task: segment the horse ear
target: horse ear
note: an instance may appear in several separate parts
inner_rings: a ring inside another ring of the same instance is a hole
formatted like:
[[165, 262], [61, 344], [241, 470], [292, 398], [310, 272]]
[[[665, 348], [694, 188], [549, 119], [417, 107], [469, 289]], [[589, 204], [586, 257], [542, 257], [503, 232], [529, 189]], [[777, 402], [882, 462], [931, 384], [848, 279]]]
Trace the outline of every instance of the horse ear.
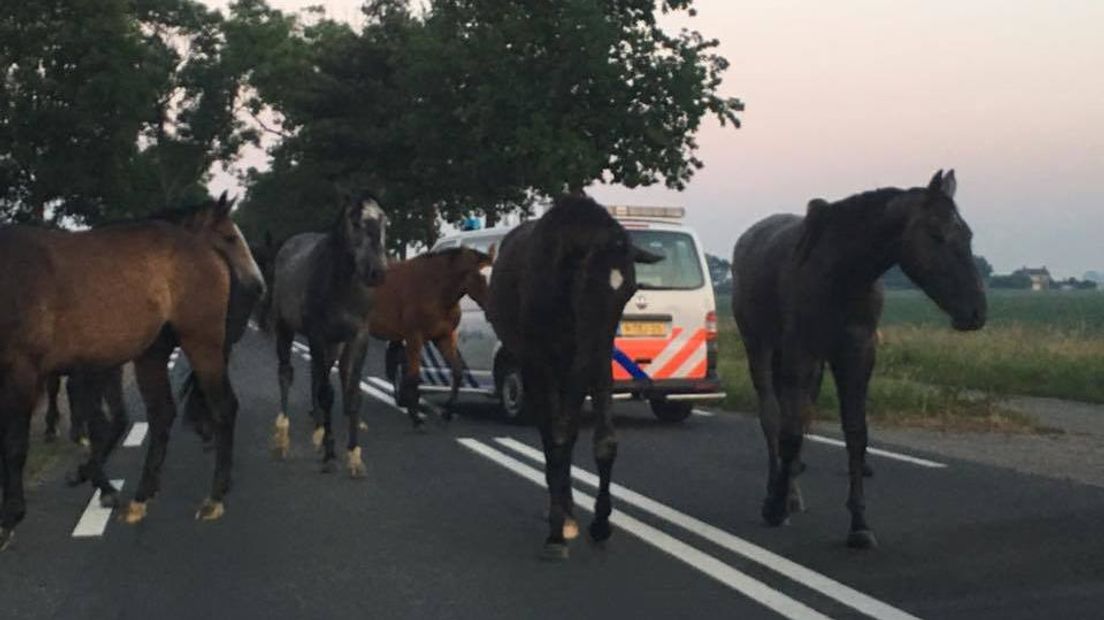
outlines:
[[496, 257], [497, 247], [497, 242], [493, 242], [488, 248], [487, 253], [487, 257], [488, 263], [493, 263]]
[[824, 230], [828, 213], [830, 206], [828, 202], [820, 198], [816, 198], [809, 201], [805, 219], [803, 223], [803, 232], [795, 249], [799, 265], [807, 261]]
[[227, 216], [234, 201], [228, 201], [228, 191], [224, 190], [217, 201], [214, 210], [217, 216], [221, 218]]
[[954, 171], [952, 168], [944, 176], [942, 180], [941, 189], [942, 193], [946, 195], [949, 198], [953, 199], [956, 190], [957, 184]]
[[927, 188], [929, 192], [934, 193], [942, 191], [943, 183], [943, 170], [939, 169], [933, 176]]

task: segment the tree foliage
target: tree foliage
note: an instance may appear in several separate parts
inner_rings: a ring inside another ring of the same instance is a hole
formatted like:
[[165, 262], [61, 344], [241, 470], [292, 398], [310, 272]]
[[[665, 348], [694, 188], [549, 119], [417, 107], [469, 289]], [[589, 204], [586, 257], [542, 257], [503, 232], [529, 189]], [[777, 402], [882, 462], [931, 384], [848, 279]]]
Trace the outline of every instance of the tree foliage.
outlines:
[[[261, 31], [287, 33], [270, 57], [259, 58], [249, 84], [280, 121], [281, 140], [269, 151], [274, 165], [268, 173], [253, 172], [243, 220], [256, 227], [282, 221], [293, 211], [310, 211], [319, 226], [327, 220], [337, 193], [366, 187], [378, 193], [391, 215], [395, 244], [431, 243], [439, 219], [453, 222], [476, 212], [493, 221], [502, 214], [527, 207], [534, 199], [604, 180], [633, 187], [658, 183], [681, 189], [700, 166], [694, 135], [706, 115], [737, 126], [741, 102], [717, 94], [726, 62], [714, 53], [716, 43], [688, 30], [671, 35], [658, 27], [656, 3], [636, 0], [597, 3], [587, 0], [534, 3], [517, 0], [436, 0], [419, 12], [402, 0], [373, 0], [365, 4], [366, 23], [361, 33], [319, 17], [295, 20], [270, 9], [259, 0], [234, 4], [231, 21]], [[691, 1], [663, 2], [658, 11], [688, 11]]]
[[237, 113], [241, 76], [247, 65], [242, 53], [228, 47], [221, 16], [196, 0], [26, 0], [4, 3], [0, 9], [0, 70], [4, 82], [0, 97], [0, 214], [11, 219], [42, 219], [49, 209], [55, 219], [67, 217], [92, 223], [103, 218], [138, 214], [188, 201], [206, 193], [204, 186], [213, 163], [232, 161], [243, 144], [256, 138]]

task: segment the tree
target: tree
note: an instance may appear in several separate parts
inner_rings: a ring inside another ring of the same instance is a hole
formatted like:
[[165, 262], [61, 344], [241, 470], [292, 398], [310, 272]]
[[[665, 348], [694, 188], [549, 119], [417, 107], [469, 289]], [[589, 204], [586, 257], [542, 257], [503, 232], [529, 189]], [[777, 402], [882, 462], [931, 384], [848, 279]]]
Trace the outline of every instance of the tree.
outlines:
[[204, 184], [213, 163], [233, 161], [244, 142], [255, 141], [254, 130], [242, 123], [236, 109], [244, 65], [240, 55], [226, 45], [221, 16], [194, 0], [34, 0], [5, 3], [0, 11], [0, 58], [5, 88], [0, 93], [0, 215], [10, 219], [44, 219], [48, 206], [55, 220], [66, 217], [90, 223], [106, 218], [141, 214], [150, 210], [193, 201], [206, 194]]
[[[251, 176], [260, 185], [271, 175], [307, 166], [332, 187], [368, 187], [380, 194], [391, 216], [396, 247], [432, 241], [439, 220], [456, 221], [477, 212], [493, 221], [501, 214], [528, 207], [536, 199], [603, 180], [634, 186], [662, 183], [680, 189], [700, 166], [693, 136], [706, 114], [737, 127], [741, 102], [717, 94], [726, 62], [712, 52], [717, 43], [688, 30], [671, 36], [656, 25], [657, 6], [651, 1], [529, 3], [518, 0], [436, 0], [422, 13], [400, 0], [374, 0], [365, 5], [367, 24], [360, 34], [323, 19], [310, 24], [290, 23], [269, 8], [257, 22], [285, 24], [288, 38], [273, 61], [263, 63], [249, 82], [281, 118], [282, 143], [272, 149], [273, 171]], [[251, 189], [244, 220], [272, 220], [291, 209], [304, 209], [317, 213], [321, 225], [330, 195], [295, 205], [276, 197], [277, 203], [260, 204]], [[661, 11], [689, 10], [691, 1], [663, 2]], [[241, 20], [243, 2], [234, 7], [235, 20]]]
[[727, 291], [731, 290], [731, 262], [727, 260], [711, 254], [706, 253], [706, 260], [712, 282], [715, 289], [719, 291]]

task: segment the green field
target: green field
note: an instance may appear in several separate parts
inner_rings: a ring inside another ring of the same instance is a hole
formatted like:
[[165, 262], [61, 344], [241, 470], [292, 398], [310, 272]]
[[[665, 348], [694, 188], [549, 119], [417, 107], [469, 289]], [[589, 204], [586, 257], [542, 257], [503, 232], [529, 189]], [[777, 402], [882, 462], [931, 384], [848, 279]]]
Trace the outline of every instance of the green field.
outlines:
[[[871, 420], [923, 426], [1015, 430], [1033, 429], [1032, 420], [1000, 409], [999, 400], [1006, 395], [1044, 396], [1100, 403], [1104, 402], [1104, 294], [1096, 292], [1059, 292], [991, 291], [989, 295], [989, 323], [980, 333], [958, 333], [950, 329], [946, 317], [919, 291], [891, 291], [887, 296], [878, 363], [870, 389], [869, 410]], [[746, 369], [746, 362], [727, 299], [718, 298], [718, 312], [721, 317], [721, 370], [729, 396], [727, 406], [746, 411], [755, 409], [755, 398]], [[818, 409], [822, 416], [833, 417], [837, 401], [828, 379]]]

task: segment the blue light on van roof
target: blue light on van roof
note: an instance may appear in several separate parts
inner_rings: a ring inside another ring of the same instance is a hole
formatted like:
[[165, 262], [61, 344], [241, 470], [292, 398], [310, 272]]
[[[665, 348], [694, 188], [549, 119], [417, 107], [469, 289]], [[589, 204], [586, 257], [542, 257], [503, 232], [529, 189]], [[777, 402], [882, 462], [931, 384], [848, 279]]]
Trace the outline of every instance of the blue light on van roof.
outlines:
[[461, 223], [461, 231], [467, 231], [480, 230], [482, 227], [482, 222], [480, 218], [476, 217], [469, 217], [464, 219]]

